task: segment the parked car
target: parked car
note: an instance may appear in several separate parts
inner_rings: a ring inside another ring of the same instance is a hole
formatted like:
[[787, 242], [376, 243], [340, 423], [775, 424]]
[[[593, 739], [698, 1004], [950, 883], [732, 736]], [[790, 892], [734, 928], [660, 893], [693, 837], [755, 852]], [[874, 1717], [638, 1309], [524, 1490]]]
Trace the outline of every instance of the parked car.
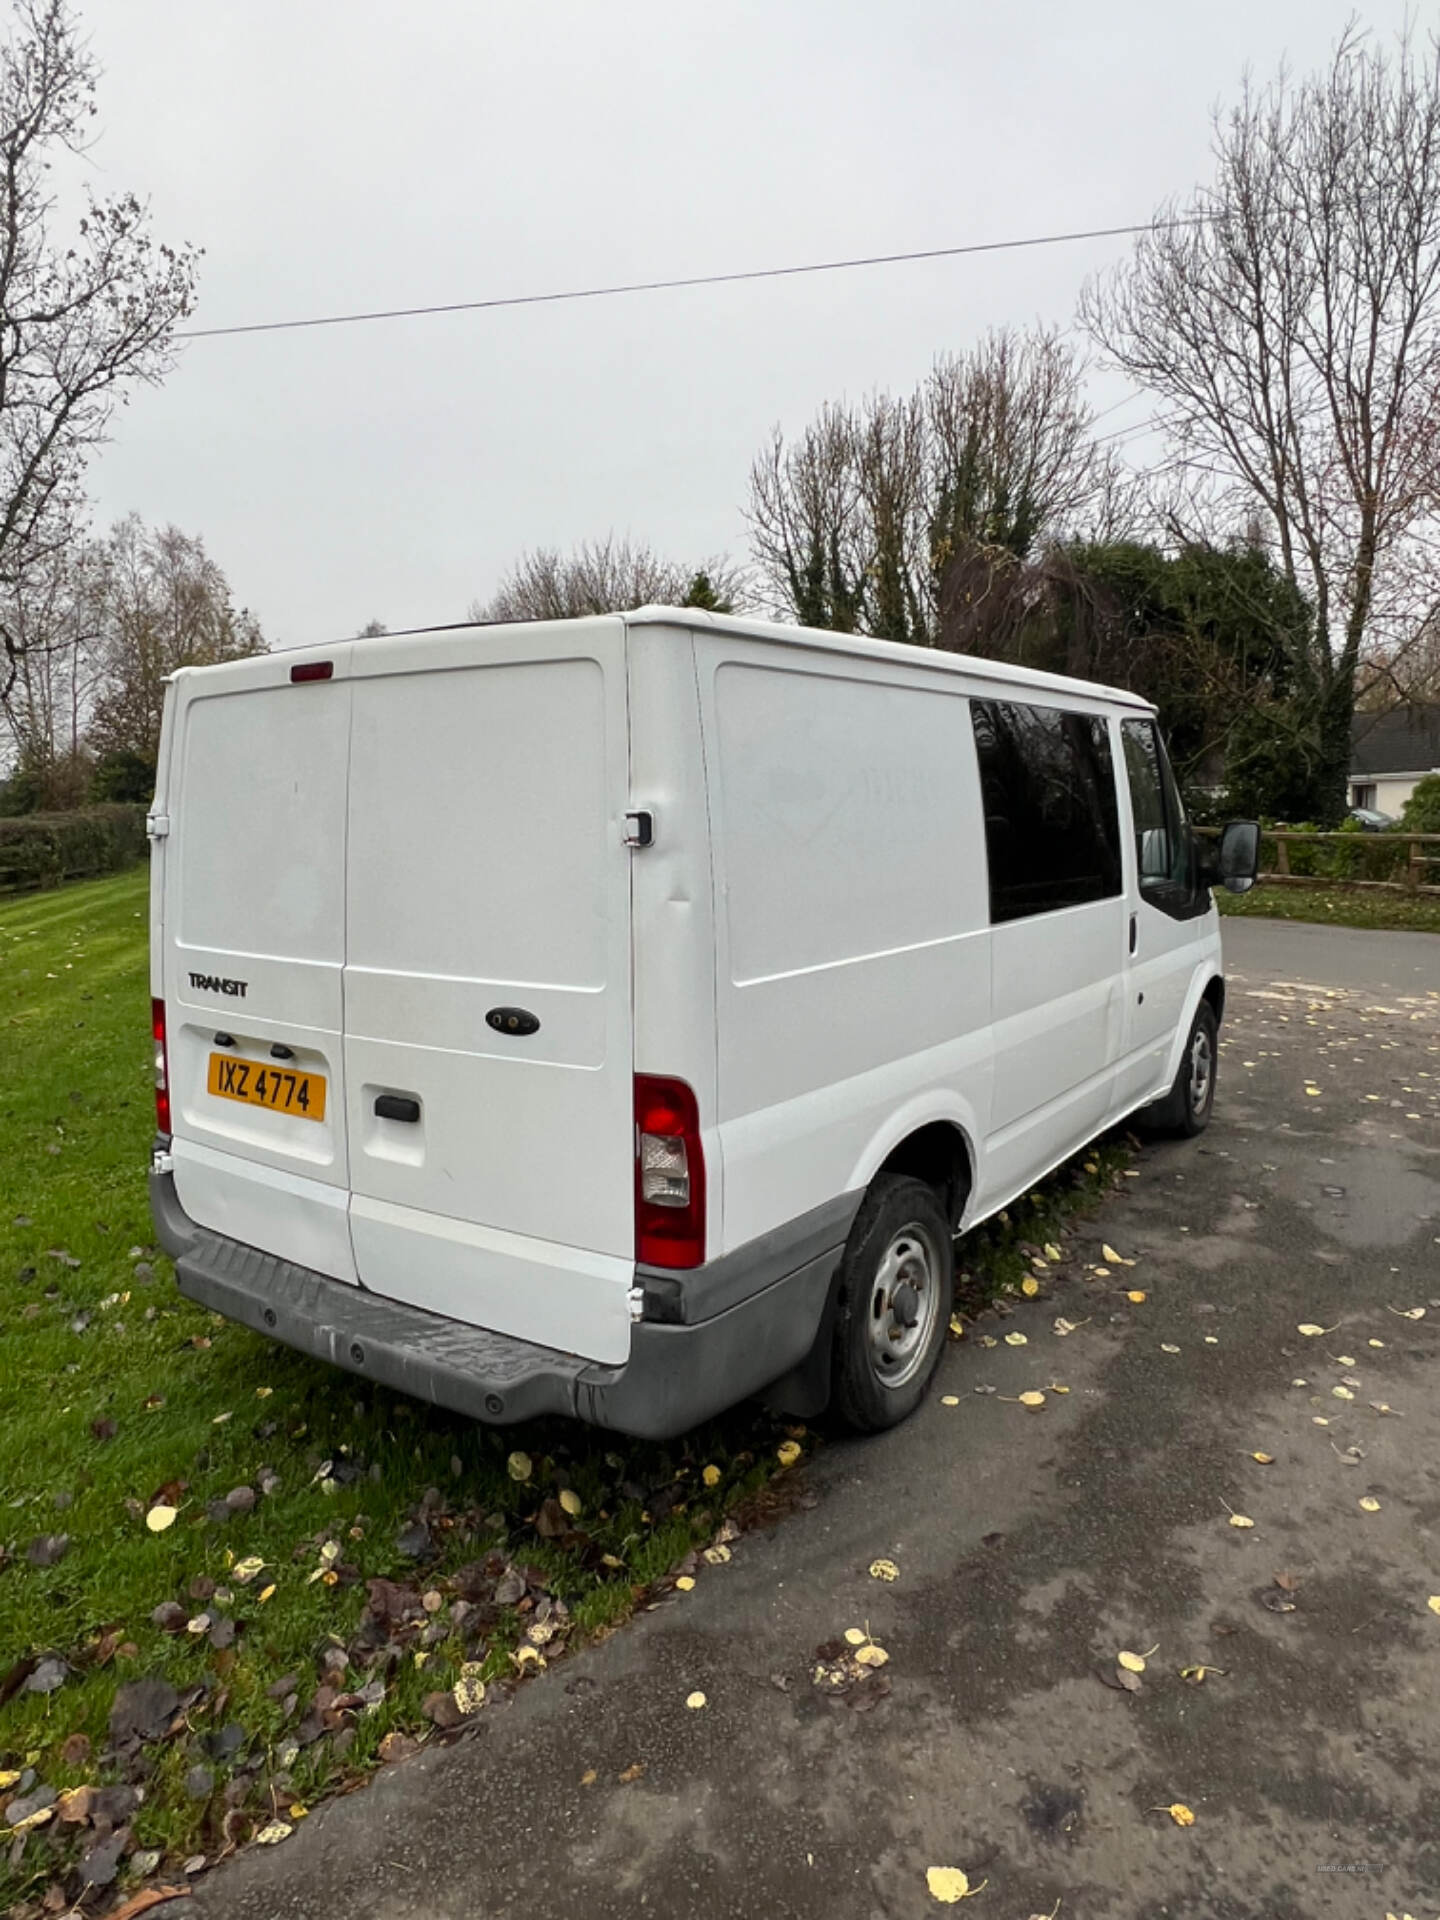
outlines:
[[386, 1385], [499, 1424], [557, 1410], [634, 1434], [670, 1436], [750, 1394], [807, 1417], [831, 1403], [857, 1429], [889, 1427], [923, 1397], [947, 1335], [955, 1234], [994, 1214], [1101, 1131], [1137, 1110], [1185, 1135], [1200, 1132], [1212, 1112], [1225, 990], [1212, 884], [1253, 884], [1259, 829], [1236, 822], [1210, 851], [1188, 829], [1152, 707], [1135, 695], [978, 659], [683, 610], [647, 609], [623, 617], [390, 635], [177, 672], [169, 684], [153, 817], [152, 966], [159, 1136], [151, 1175], [154, 1215], [183, 1292], [220, 1313]]
[[1397, 823], [1394, 817], [1372, 808], [1356, 807], [1350, 809], [1347, 817], [1358, 823], [1362, 830], [1370, 832], [1382, 832], [1394, 827]]

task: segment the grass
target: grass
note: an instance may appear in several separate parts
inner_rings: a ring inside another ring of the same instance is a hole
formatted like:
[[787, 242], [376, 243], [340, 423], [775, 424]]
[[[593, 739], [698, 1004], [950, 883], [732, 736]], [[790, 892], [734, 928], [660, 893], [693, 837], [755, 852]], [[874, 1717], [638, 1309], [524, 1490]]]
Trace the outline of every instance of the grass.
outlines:
[[[153, 1245], [144, 1178], [153, 1128], [146, 972], [146, 876], [141, 872], [0, 903], [0, 1118], [6, 1153], [0, 1224], [0, 1432], [0, 1807], [37, 1786], [144, 1784], [117, 1893], [163, 1859], [168, 1879], [189, 1855], [212, 1861], [264, 1825], [347, 1785], [408, 1739], [433, 1737], [436, 1700], [462, 1676], [515, 1685], [563, 1647], [615, 1626], [750, 1505], [786, 1503], [764, 1484], [780, 1471], [779, 1448], [815, 1437], [750, 1407], [668, 1445], [634, 1443], [559, 1420], [493, 1431], [389, 1394], [264, 1341], [185, 1302]], [[971, 1311], [1022, 1282], [1028, 1245], [1058, 1237], [1065, 1213], [1099, 1193], [1122, 1157], [1113, 1149], [1093, 1152], [964, 1244], [962, 1302]], [[0, 1858], [0, 1907], [30, 1912], [49, 1886], [77, 1893], [75, 1862], [95, 1835], [55, 1817], [14, 1838]], [[109, 1730], [119, 1688], [155, 1677], [182, 1696], [169, 1737], [118, 1750]], [[320, 1737], [305, 1743], [329, 1654], [339, 1690], [381, 1682], [362, 1712], [332, 1708]], [[414, 1617], [377, 1633], [365, 1583], [380, 1578], [405, 1585]], [[146, 1514], [157, 1501], [178, 1510], [166, 1531], [151, 1531]], [[524, 1596], [511, 1600], [495, 1576], [520, 1567]], [[54, 1692], [26, 1686], [58, 1671], [37, 1662], [65, 1663]], [[169, 1602], [175, 1631], [151, 1619]], [[44, 1541], [67, 1536], [50, 1565]]]
[[1243, 896], [1217, 891], [1216, 896], [1222, 915], [1302, 921], [1380, 930], [1395, 930], [1440, 933], [1440, 897], [1410, 896], [1400, 893], [1325, 887], [1323, 883], [1305, 887], [1267, 886], [1263, 883]]

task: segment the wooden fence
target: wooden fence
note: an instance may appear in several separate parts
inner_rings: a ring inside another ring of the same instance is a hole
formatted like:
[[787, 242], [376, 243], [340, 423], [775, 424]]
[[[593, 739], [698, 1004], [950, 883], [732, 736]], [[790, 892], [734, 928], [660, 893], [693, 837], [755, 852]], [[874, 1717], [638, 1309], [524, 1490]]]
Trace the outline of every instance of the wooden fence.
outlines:
[[[1354, 890], [1381, 890], [1426, 895], [1440, 895], [1440, 835], [1394, 831], [1371, 833], [1309, 831], [1279, 828], [1262, 830], [1260, 880], [1267, 884]], [[1200, 829], [1207, 836], [1217, 836], [1220, 829]]]

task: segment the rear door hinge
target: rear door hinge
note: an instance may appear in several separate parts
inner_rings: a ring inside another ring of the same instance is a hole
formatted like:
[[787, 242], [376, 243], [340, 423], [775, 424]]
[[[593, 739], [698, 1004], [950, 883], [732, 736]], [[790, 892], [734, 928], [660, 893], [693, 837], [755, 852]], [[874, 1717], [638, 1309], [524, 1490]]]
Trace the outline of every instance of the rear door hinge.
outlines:
[[152, 1169], [159, 1174], [173, 1173], [174, 1163], [173, 1156], [169, 1150], [157, 1147], [152, 1154]]
[[161, 839], [169, 835], [170, 829], [170, 820], [168, 814], [160, 813], [147, 814], [146, 825], [147, 838], [152, 839]]
[[624, 815], [624, 844], [633, 848], [649, 848], [654, 842], [655, 819], [651, 810], [631, 810]]

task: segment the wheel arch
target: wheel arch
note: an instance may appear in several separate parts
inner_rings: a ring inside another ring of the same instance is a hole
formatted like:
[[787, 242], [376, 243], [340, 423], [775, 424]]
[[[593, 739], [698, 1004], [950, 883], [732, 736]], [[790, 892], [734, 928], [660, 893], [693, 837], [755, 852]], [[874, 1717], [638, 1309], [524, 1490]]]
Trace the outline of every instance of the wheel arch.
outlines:
[[849, 1191], [864, 1190], [880, 1172], [906, 1173], [924, 1181], [938, 1192], [950, 1223], [958, 1228], [978, 1176], [977, 1133], [972, 1117], [957, 1100], [912, 1102], [894, 1115], [873, 1136], [846, 1186]]

